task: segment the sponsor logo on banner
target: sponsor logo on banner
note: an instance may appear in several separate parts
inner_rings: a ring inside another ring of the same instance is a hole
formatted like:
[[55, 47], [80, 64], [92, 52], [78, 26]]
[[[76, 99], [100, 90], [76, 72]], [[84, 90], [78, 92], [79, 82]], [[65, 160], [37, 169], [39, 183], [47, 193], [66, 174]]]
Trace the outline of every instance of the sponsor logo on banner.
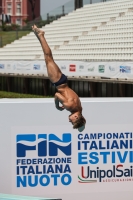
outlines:
[[120, 72], [123, 73], [131, 73], [131, 67], [129, 66], [120, 66]]
[[0, 69], [4, 69], [5, 67], [5, 65], [4, 64], [0, 64]]
[[72, 72], [76, 72], [76, 65], [70, 65], [69, 67], [69, 71]]
[[105, 66], [103, 65], [99, 65], [98, 69], [99, 73], [104, 73], [105, 71]]
[[88, 70], [89, 72], [93, 72], [95, 68], [94, 65], [93, 67], [89, 67]]
[[82, 66], [81, 64], [79, 67], [80, 70], [83, 70], [84, 68], [83, 64]]
[[79, 66], [79, 71], [84, 71], [84, 66], [82, 65]]
[[66, 66], [64, 65], [65, 66], [61, 66], [61, 70], [66, 70]]
[[36, 70], [40, 70], [40, 65], [36, 64], [34, 64], [33, 69]]
[[109, 70], [112, 72], [116, 71], [115, 70], [115, 67], [109, 66]]
[[133, 150], [132, 152], [133, 146], [133, 136], [132, 132], [123, 132], [117, 133], [119, 132], [108, 133], [102, 132], [104, 133], [100, 133], [78, 134], [78, 144], [77, 142], [78, 150], [78, 167], [79, 171], [78, 178], [78, 183], [91, 183], [112, 182], [133, 181]]
[[69, 133], [63, 133], [60, 137], [55, 134], [20, 134], [16, 135], [16, 159], [15, 163], [16, 167], [16, 185], [18, 188], [23, 187], [36, 187], [40, 185], [41, 186], [45, 187], [51, 184], [54, 186], [61, 184], [65, 186], [70, 185], [72, 181], [71, 171], [72, 155], [71, 147], [72, 143], [71, 134]]
[[31, 70], [31, 69], [30, 65], [25, 64], [21, 63], [18, 63], [16, 67], [16, 70], [20, 70], [27, 71]]

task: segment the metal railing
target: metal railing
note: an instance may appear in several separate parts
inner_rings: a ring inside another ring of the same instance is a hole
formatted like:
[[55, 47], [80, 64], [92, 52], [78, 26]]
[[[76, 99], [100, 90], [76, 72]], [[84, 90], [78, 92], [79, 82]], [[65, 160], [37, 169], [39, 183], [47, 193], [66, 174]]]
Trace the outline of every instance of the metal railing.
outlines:
[[[71, 87], [79, 96], [80, 97], [133, 97], [133, 84], [108, 83], [96, 82], [95, 83], [87, 81], [73, 81], [69, 80], [68, 83], [69, 87]], [[6, 91], [19, 93], [30, 94], [40, 95], [47, 96], [54, 96], [55, 92], [56, 92], [56, 88], [52, 86], [52, 85], [48, 79], [35, 78], [15, 77], [7, 77], [1, 76], [0, 79], [0, 90], [2, 91]]]

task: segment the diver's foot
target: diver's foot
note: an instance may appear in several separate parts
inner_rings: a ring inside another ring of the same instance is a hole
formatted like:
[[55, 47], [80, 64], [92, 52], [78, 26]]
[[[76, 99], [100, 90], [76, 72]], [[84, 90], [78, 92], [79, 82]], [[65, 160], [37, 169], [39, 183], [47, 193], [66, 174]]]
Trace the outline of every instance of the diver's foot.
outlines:
[[40, 37], [43, 36], [44, 38], [44, 31], [39, 29], [35, 24], [33, 27], [32, 25], [32, 29], [34, 33], [40, 42]]

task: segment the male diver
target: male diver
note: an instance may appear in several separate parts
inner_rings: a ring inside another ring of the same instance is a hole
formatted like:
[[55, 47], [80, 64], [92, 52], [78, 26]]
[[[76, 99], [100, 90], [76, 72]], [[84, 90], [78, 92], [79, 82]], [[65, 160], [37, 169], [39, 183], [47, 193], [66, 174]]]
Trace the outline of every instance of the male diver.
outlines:
[[[35, 34], [40, 42], [43, 50], [46, 64], [48, 76], [53, 85], [57, 88], [57, 91], [55, 95], [55, 104], [56, 108], [60, 111], [62, 111], [65, 109], [71, 113], [69, 116], [69, 122], [71, 122], [73, 126], [74, 129], [78, 129], [80, 132], [84, 130], [86, 122], [86, 121], [82, 114], [82, 108], [80, 100], [78, 96], [72, 89], [68, 87], [67, 81], [67, 77], [63, 74], [55, 62], [54, 62], [51, 50], [47, 43], [45, 38], [44, 35], [44, 31], [39, 29], [35, 24], [33, 27], [32, 25], [32, 29]], [[61, 107], [59, 104], [60, 102], [62, 105]]]

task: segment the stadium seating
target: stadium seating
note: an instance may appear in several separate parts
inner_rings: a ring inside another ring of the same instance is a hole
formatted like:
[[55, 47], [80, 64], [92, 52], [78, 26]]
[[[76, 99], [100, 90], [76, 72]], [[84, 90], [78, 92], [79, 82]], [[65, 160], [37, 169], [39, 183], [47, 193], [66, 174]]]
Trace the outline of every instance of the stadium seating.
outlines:
[[[69, 60], [92, 61], [133, 61], [133, 0], [115, 0], [113, 1], [103, 2], [84, 6], [84, 7], [66, 15], [48, 25], [42, 28], [45, 32], [45, 36], [52, 50], [54, 59], [57, 60]], [[34, 59], [43, 60], [44, 58], [43, 53], [40, 44], [36, 38], [33, 32], [32, 32], [18, 40], [17, 40], [1, 49], [0, 50], [0, 60], [36, 60]]]

